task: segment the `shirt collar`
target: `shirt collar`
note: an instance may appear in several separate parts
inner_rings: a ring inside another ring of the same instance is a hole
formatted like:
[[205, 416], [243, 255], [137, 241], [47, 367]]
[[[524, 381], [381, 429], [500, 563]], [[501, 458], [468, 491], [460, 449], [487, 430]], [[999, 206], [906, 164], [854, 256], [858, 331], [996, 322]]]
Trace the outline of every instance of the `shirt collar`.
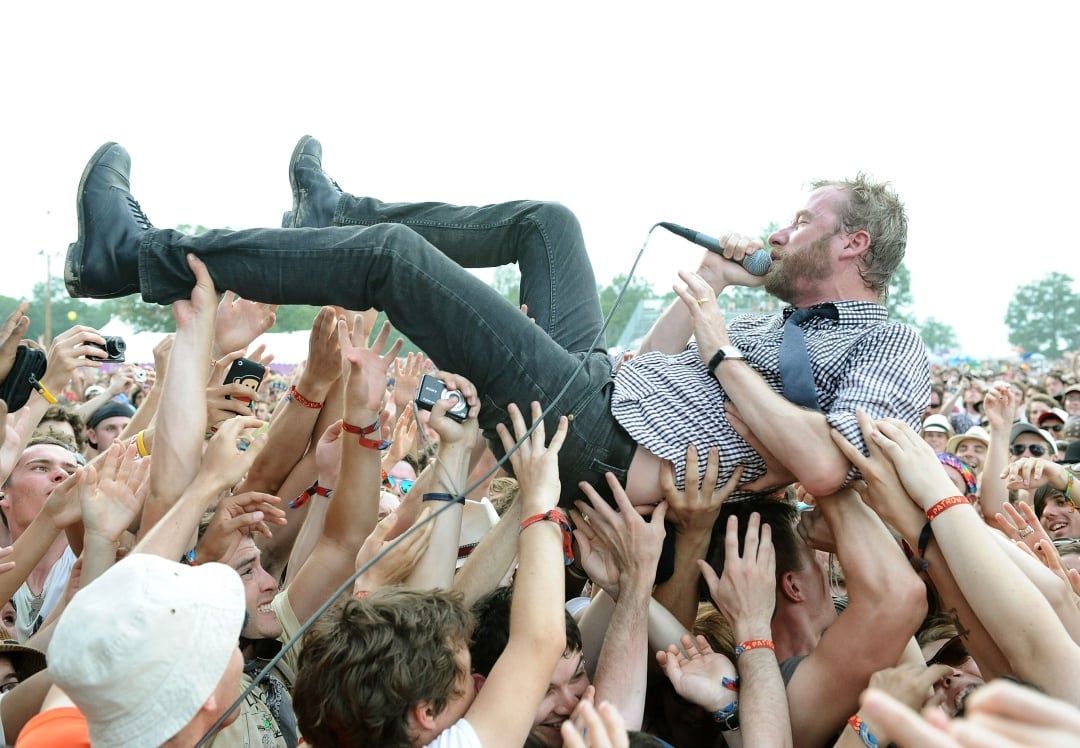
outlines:
[[[839, 324], [861, 324], [869, 322], [883, 322], [887, 320], [888, 314], [886, 307], [875, 302], [852, 300], [843, 301], [827, 302], [836, 307], [839, 315]], [[782, 311], [782, 318], [785, 322], [798, 308], [787, 304]], [[820, 307], [824, 304], [816, 304], [808, 308]]]

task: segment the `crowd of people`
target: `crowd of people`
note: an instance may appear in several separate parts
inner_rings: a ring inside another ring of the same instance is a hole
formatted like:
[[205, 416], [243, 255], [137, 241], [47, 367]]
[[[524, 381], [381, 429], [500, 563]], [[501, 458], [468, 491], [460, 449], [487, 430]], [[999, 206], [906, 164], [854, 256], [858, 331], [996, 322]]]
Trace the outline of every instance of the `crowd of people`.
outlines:
[[[731, 233], [674, 281], [677, 297], [632, 356], [609, 357], [592, 268], [574, 214], [559, 204], [527, 201], [477, 207], [379, 201], [346, 193], [323, 171], [321, 144], [305, 136], [288, 163], [294, 202], [279, 228], [189, 235], [154, 227], [131, 191], [128, 152], [111, 142], [94, 154], [78, 183], [79, 229], [64, 272], [72, 296], [106, 298], [140, 293], [146, 303], [170, 304], [177, 328], [155, 348], [153, 365], [106, 364], [107, 341], [97, 330], [76, 324], [43, 347], [26, 339], [26, 305], [11, 311], [0, 331], [0, 386], [17, 408], [0, 407], [1, 534], [0, 744], [24, 746], [628, 746], [1048, 746], [1080, 742], [1080, 517], [1072, 496], [1080, 457], [1080, 379], [1070, 363], [1044, 372], [1020, 367], [931, 368], [917, 333], [886, 316], [882, 300], [906, 250], [907, 214], [893, 189], [866, 176], [814, 183], [806, 204], [766, 242], [773, 265], [759, 277], [739, 264], [763, 242]], [[253, 343], [274, 324], [276, 304], [317, 305], [305, 363], [284, 376], [269, 370], [274, 352]], [[762, 286], [785, 306], [781, 312], [726, 319], [717, 298], [731, 286]], [[464, 269], [513, 262], [522, 269], [521, 307], [516, 309]], [[240, 359], [264, 368], [262, 381], [228, 382], [227, 371]], [[402, 356], [399, 332], [424, 351]], [[374, 329], [376, 308], [391, 321]]]

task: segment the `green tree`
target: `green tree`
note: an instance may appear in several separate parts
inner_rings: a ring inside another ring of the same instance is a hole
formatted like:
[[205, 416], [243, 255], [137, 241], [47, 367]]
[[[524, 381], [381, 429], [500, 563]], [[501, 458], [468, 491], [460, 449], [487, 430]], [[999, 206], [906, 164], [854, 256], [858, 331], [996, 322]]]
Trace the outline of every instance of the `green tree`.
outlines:
[[[101, 303], [70, 298], [66, 292], [62, 276], [55, 276], [49, 279], [47, 294], [45, 282], [35, 284], [30, 299], [30, 303], [26, 313], [30, 320], [30, 325], [25, 337], [47, 343], [58, 334], [77, 324], [99, 327], [108, 322], [109, 316], [101, 307]], [[15, 308], [15, 303], [5, 308], [5, 315]]]
[[[617, 307], [612, 315], [611, 320], [605, 333], [606, 340], [610, 343], [619, 339], [626, 325], [641, 300], [658, 298], [650, 282], [642, 277], [634, 277], [630, 281]], [[602, 315], [606, 319], [620, 293], [627, 281], [627, 274], [621, 274], [614, 277], [608, 286], [598, 288]]]
[[109, 300], [102, 305], [107, 314], [106, 320], [116, 317], [130, 325], [135, 332], [175, 332], [175, 325], [170, 306], [144, 302], [138, 294]]
[[515, 306], [519, 306], [520, 290], [520, 273], [516, 265], [511, 264], [501, 266], [496, 269], [491, 285], [493, 289], [509, 301]]
[[1080, 340], [1080, 296], [1073, 287], [1073, 278], [1063, 273], [1053, 272], [1043, 278], [1018, 288], [1008, 306], [1005, 321], [1009, 329], [1009, 342], [1029, 353], [1040, 353], [1052, 358], [1057, 358]]
[[911, 283], [910, 271], [902, 262], [890, 280], [886, 305], [890, 319], [915, 326], [916, 322], [915, 317], [912, 311], [913, 299], [910, 287]]
[[959, 344], [955, 331], [951, 326], [934, 318], [930, 317], [917, 326], [925, 346], [931, 353], [944, 354], [957, 348]]
[[275, 323], [269, 332], [290, 332], [310, 329], [320, 307], [304, 305], [281, 305], [277, 310]]

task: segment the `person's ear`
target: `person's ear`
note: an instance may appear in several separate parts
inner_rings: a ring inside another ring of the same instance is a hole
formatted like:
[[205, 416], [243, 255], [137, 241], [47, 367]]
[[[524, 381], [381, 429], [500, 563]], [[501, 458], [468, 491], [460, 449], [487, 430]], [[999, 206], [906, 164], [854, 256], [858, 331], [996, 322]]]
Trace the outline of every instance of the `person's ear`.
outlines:
[[802, 602], [805, 598], [800, 582], [797, 576], [794, 572], [789, 571], [783, 574], [780, 581], [780, 591], [789, 601], [795, 603]]
[[423, 730], [432, 730], [436, 725], [436, 718], [438, 715], [431, 700], [422, 700], [412, 706], [410, 713], [416, 725]]
[[478, 694], [486, 681], [486, 676], [479, 673], [473, 672], [471, 676], [474, 682], [475, 690]]
[[847, 235], [847, 240], [844, 246], [841, 256], [857, 257], [862, 256], [869, 250], [871, 240], [868, 231], [864, 230], [858, 230]]

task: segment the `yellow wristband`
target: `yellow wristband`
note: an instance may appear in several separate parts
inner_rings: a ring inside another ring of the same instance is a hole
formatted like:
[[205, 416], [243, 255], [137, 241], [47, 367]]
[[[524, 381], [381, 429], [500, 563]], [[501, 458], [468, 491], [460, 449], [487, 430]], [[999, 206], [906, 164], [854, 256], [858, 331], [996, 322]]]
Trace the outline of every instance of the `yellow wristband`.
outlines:
[[145, 430], [141, 430], [135, 437], [135, 442], [139, 456], [142, 457], [147, 457], [151, 453], [147, 449], [144, 440]]

